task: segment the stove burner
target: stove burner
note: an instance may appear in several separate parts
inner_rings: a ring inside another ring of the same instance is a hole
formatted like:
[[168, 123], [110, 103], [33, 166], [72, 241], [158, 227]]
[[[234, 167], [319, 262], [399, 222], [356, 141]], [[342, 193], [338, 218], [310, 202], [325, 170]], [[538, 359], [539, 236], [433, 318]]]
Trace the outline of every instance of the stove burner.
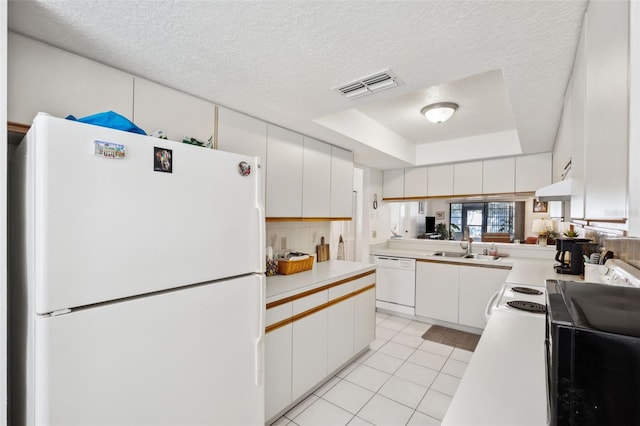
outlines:
[[538, 313], [546, 313], [546, 306], [542, 304], [533, 302], [517, 300], [513, 300], [515, 301], [510, 301], [505, 304], [513, 308], [529, 312]]
[[524, 287], [512, 287], [511, 290], [517, 293], [527, 294], [532, 295], [541, 295], [544, 294], [540, 291], [535, 289]]

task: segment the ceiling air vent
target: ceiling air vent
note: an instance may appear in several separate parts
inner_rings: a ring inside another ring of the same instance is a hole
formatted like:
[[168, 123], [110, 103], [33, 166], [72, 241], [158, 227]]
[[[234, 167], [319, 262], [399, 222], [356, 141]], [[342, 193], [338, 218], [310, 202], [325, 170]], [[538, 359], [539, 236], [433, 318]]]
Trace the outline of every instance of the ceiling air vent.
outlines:
[[400, 81], [396, 75], [389, 69], [378, 73], [364, 77], [352, 82], [333, 88], [335, 91], [339, 92], [348, 99], [354, 99], [386, 89], [400, 85]]

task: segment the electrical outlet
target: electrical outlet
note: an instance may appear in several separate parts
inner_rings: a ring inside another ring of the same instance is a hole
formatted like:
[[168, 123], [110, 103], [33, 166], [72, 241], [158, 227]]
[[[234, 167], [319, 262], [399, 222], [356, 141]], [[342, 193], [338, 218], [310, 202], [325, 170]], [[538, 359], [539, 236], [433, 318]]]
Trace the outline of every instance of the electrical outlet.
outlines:
[[281, 249], [283, 249], [287, 248], [287, 237], [281, 237]]
[[376, 230], [372, 230], [372, 238], [377, 238], [377, 232]]

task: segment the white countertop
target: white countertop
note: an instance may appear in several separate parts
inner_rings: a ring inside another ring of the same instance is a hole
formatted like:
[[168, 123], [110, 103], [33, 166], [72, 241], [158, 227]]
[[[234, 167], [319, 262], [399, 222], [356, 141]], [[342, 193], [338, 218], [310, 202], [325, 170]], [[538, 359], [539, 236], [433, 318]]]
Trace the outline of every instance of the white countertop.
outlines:
[[545, 279], [554, 279], [580, 281], [580, 276], [561, 274], [556, 273], [554, 267], [557, 263], [549, 253], [547, 258], [536, 258], [522, 257], [511, 255], [504, 257], [500, 260], [496, 261], [469, 259], [465, 259], [454, 257], [449, 257], [433, 256], [434, 250], [424, 250], [413, 248], [408, 249], [387, 247], [372, 247], [371, 254], [376, 255], [382, 255], [420, 259], [426, 259], [471, 264], [480, 264], [502, 266], [510, 266], [511, 270], [505, 282], [516, 284], [539, 286], [545, 286]]
[[498, 311], [493, 313], [446, 414], [442, 422], [443, 426], [471, 425], [512, 426], [537, 426], [548, 424], [544, 343], [545, 335], [545, 315], [537, 316]]
[[309, 271], [288, 275], [276, 275], [266, 278], [266, 302], [269, 303], [309, 290], [361, 273], [377, 269], [375, 265], [367, 263], [337, 260], [331, 260], [319, 263], [314, 261], [313, 268]]
[[[483, 333], [479, 343], [442, 423], [445, 426], [472, 425], [513, 426], [548, 425], [545, 359], [545, 315], [534, 315], [503, 311], [494, 311]], [[423, 244], [414, 241], [395, 242], [371, 247], [371, 253], [409, 258], [457, 261], [471, 264], [485, 262], [512, 266], [506, 283], [530, 286], [544, 286], [546, 279], [581, 281], [579, 276], [556, 273], [554, 269], [556, 262], [554, 258], [555, 251], [547, 248], [498, 245], [498, 251], [508, 251], [510, 255], [497, 262], [433, 256], [432, 252], [440, 250], [462, 251], [456, 244], [437, 246], [429, 243]], [[474, 243], [473, 252], [480, 252], [484, 247]]]

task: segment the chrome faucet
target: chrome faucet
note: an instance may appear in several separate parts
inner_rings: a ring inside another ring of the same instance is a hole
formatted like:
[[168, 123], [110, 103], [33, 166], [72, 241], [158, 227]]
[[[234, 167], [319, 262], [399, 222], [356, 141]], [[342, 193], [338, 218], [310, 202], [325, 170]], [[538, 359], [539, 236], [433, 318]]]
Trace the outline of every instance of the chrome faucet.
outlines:
[[462, 246], [464, 244], [460, 243], [461, 248], [465, 249], [467, 255], [472, 254], [472, 239], [469, 235], [469, 227], [465, 225], [463, 232], [463, 241], [466, 241], [466, 245]]

